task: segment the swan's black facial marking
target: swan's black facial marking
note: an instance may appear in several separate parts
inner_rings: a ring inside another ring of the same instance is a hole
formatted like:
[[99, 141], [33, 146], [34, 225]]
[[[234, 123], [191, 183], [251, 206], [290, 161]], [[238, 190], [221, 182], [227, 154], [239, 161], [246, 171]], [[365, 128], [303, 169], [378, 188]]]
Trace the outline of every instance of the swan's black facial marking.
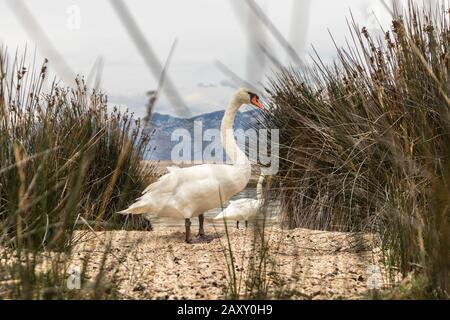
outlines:
[[255, 106], [260, 109], [263, 109], [263, 107], [259, 100], [259, 96], [256, 94], [252, 92], [248, 92], [251, 104]]
[[251, 102], [255, 97], [259, 102], [259, 96], [256, 94], [252, 92], [246, 92], [249, 94], [250, 100]]

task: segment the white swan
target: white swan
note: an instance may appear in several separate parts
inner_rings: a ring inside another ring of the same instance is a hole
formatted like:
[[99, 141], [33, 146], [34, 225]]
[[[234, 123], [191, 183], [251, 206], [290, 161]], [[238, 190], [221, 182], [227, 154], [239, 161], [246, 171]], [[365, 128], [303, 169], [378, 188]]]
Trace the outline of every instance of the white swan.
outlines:
[[132, 206], [118, 213], [125, 214], [143, 214], [149, 218], [153, 216], [179, 218], [185, 218], [186, 242], [191, 242], [190, 231], [191, 224], [190, 219], [199, 216], [199, 236], [204, 237], [204, 211], [219, 207], [237, 193], [245, 188], [251, 176], [251, 165], [244, 152], [239, 149], [234, 137], [233, 126], [236, 114], [242, 105], [251, 104], [262, 109], [258, 96], [249, 89], [241, 88], [235, 93], [226, 110], [221, 123], [221, 139], [225, 150], [233, 164], [227, 165], [208, 164], [184, 168], [171, 167], [168, 174], [164, 175], [156, 182], [145, 189], [142, 196]]
[[227, 208], [217, 215], [214, 220], [218, 221], [235, 220], [237, 224], [237, 228], [239, 229], [239, 221], [241, 220], [245, 221], [245, 227], [248, 228], [248, 221], [251, 219], [256, 218], [258, 211], [263, 205], [262, 192], [262, 184], [264, 180], [264, 176], [261, 174], [258, 181], [257, 188], [257, 199], [245, 198], [234, 201], [230, 201], [230, 203]]

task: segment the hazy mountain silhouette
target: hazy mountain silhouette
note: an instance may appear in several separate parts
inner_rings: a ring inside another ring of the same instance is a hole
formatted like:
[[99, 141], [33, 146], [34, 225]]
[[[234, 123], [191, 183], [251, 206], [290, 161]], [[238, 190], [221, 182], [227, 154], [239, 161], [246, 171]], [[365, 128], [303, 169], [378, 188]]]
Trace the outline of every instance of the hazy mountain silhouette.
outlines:
[[[171, 160], [171, 152], [173, 148], [180, 141], [171, 141], [172, 133], [178, 129], [186, 129], [190, 134], [193, 141], [194, 137], [194, 123], [201, 123], [203, 133], [209, 129], [220, 129], [220, 127], [224, 111], [218, 111], [199, 115], [189, 119], [178, 118], [174, 116], [157, 113], [152, 114], [151, 128], [149, 130], [154, 133], [151, 138], [151, 151], [148, 152], [146, 159], [151, 160]], [[251, 128], [259, 128], [261, 119], [260, 111], [256, 110], [251, 110], [244, 112], [239, 112], [236, 116], [234, 128], [236, 130], [240, 129], [247, 130]], [[203, 144], [203, 149], [210, 143], [206, 140]], [[192, 152], [191, 157], [194, 158], [193, 152], [194, 148], [192, 146]]]

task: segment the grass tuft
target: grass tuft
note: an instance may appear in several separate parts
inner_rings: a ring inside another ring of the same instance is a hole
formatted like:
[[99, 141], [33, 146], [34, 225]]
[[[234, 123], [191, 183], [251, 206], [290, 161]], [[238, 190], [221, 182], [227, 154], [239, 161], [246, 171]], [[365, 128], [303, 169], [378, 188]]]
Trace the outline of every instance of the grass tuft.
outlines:
[[450, 177], [450, 47], [449, 10], [422, 11], [411, 4], [404, 16], [393, 19], [391, 29], [383, 31], [385, 38], [373, 38], [368, 31], [353, 20], [348, 23], [353, 37], [346, 48], [337, 48], [338, 59], [333, 66], [326, 66], [318, 55], [314, 58], [315, 66], [305, 72], [290, 69], [285, 71], [272, 80], [267, 90], [273, 105], [267, 117], [270, 126], [280, 128], [280, 173], [276, 179], [283, 213], [282, 222], [289, 227], [302, 227], [325, 230], [374, 232], [380, 236], [387, 264], [394, 275], [399, 270], [405, 277], [413, 271], [426, 278], [425, 293], [433, 297], [448, 297], [450, 292]]
[[[150, 137], [145, 133], [139, 119], [135, 120], [132, 114], [116, 109], [108, 110], [107, 96], [100, 92], [90, 92], [81, 78], [76, 79], [76, 88], [64, 87], [56, 82], [47, 83], [47, 60], [39, 67], [26, 65], [25, 56], [20, 58], [16, 55], [10, 62], [6, 48], [0, 52], [0, 257], [0, 297], [4, 283], [19, 283], [13, 290], [6, 290], [10, 297], [30, 298], [63, 298], [60, 292], [54, 292], [67, 280], [65, 259], [54, 259], [52, 271], [41, 270], [43, 256], [49, 253], [64, 257], [76, 244], [74, 232], [81, 229], [90, 230], [101, 230], [113, 228], [149, 228], [150, 224], [139, 221], [128, 221], [126, 217], [113, 214], [131, 203], [156, 176], [154, 166], [143, 166], [141, 161], [147, 149]], [[99, 286], [95, 284], [95, 297], [100, 291]]]

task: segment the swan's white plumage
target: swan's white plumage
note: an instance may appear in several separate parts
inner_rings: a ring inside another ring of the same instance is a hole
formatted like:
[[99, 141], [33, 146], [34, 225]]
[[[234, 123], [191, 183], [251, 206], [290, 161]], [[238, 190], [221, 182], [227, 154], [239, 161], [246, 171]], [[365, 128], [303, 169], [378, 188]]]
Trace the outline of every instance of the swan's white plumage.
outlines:
[[221, 221], [219, 220], [247, 221], [256, 218], [259, 210], [263, 206], [262, 193], [262, 185], [264, 178], [262, 174], [258, 180], [257, 189], [257, 199], [245, 198], [233, 201], [230, 201], [228, 207], [216, 216], [213, 220]]
[[[140, 197], [136, 203], [131, 206], [122, 213], [135, 214], [144, 214], [150, 216], [181, 218], [185, 219], [195, 217], [208, 210], [220, 206], [221, 201], [226, 202], [235, 194], [244, 189], [248, 181], [245, 167], [240, 168], [230, 165], [217, 165], [207, 164], [193, 167], [175, 170], [162, 177], [156, 182], [148, 187], [142, 197]], [[236, 177], [236, 170], [240, 170], [240, 174]]]
[[249, 160], [239, 148], [236, 143], [232, 129], [236, 113], [241, 105], [250, 103], [248, 89], [240, 89], [234, 96], [227, 109], [222, 120], [221, 131], [222, 144], [234, 165], [222, 165], [208, 164], [186, 168], [168, 167], [169, 173], [163, 176], [157, 181], [145, 189], [142, 196], [132, 205], [120, 213], [125, 214], [143, 214], [147, 217], [157, 216], [189, 219], [200, 215], [208, 210], [219, 207], [237, 193], [245, 188], [250, 178], [251, 172], [251, 166]]
[[235, 201], [231, 201], [228, 207], [215, 217], [214, 220], [221, 220], [248, 221], [257, 217], [258, 210], [262, 205], [263, 200], [250, 199], [246, 198]]

